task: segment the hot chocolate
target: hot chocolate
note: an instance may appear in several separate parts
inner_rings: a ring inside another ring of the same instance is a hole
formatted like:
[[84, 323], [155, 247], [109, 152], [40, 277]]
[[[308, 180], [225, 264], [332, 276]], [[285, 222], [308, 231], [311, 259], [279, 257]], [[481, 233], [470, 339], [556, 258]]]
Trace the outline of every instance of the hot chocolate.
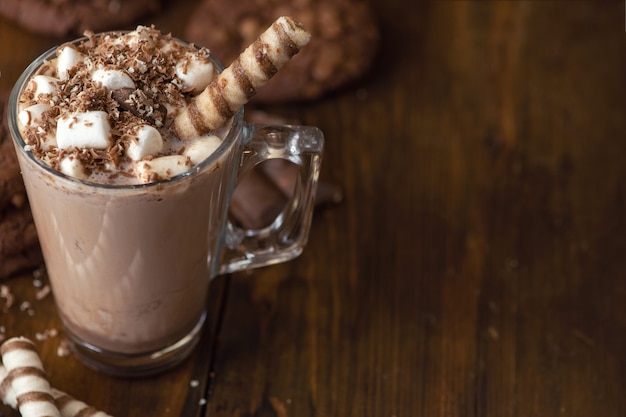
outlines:
[[[316, 128], [280, 127], [272, 133], [256, 133], [257, 127], [243, 124], [241, 107], [308, 39], [308, 33], [289, 18], [282, 18], [243, 53], [240, 61], [223, 71], [206, 49], [193, 47], [147, 26], [125, 33], [89, 34], [83, 39], [63, 45], [45, 55], [27, 69], [11, 97], [10, 125], [57, 305], [67, 331], [85, 361], [103, 370], [124, 375], [154, 372], [182, 359], [193, 347], [204, 319], [205, 301], [210, 278], [220, 273], [292, 259], [302, 250], [308, 231], [323, 138]], [[271, 233], [263, 233], [268, 243], [254, 242], [250, 250], [243, 241], [251, 233], [227, 233], [227, 208], [242, 164], [250, 166], [274, 156], [300, 163], [303, 187], [284, 223], [278, 221]], [[251, 142], [260, 155], [242, 162], [243, 148]], [[227, 240], [242, 258], [227, 260], [222, 250]]]
[[[222, 143], [229, 129], [225, 127], [185, 142], [177, 138], [171, 128], [172, 123], [191, 98], [206, 87], [220, 70], [206, 49], [196, 49], [154, 29], [141, 26], [130, 33], [89, 34], [85, 40], [60, 47], [29, 81], [20, 97], [18, 118], [27, 149], [45, 165], [70, 177], [103, 185], [95, 192], [83, 183], [64, 178], [53, 178], [50, 172], [26, 168], [23, 172], [47, 264], [59, 310], [69, 331], [79, 339], [113, 352], [136, 353], [158, 349], [182, 338], [198, 325], [210, 276], [207, 255], [213, 253], [222, 230], [221, 219], [226, 208], [226, 199], [220, 186], [235, 169], [237, 145], [232, 141], [213, 159], [206, 160]], [[159, 181], [187, 172], [194, 167], [202, 173], [187, 181], [165, 183], [157, 187], [137, 188], [117, 187]], [[171, 256], [168, 262], [157, 262], [165, 253]], [[21, 156], [23, 164], [35, 163]], [[209, 231], [195, 226], [208, 224]], [[185, 242], [184, 252], [178, 247]]]

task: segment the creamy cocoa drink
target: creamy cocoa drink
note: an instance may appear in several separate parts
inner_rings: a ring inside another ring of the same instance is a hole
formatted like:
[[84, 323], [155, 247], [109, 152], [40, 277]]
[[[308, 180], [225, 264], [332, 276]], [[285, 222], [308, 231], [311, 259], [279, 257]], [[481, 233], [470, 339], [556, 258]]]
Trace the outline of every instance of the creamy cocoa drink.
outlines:
[[[24, 170], [24, 179], [32, 191], [29, 195], [36, 215], [43, 246], [59, 309], [69, 330], [79, 338], [111, 351], [126, 353], [144, 352], [164, 346], [183, 337], [198, 323], [208, 282], [207, 258], [221, 233], [220, 224], [210, 224], [208, 219], [222, 217], [211, 213], [225, 210], [225, 199], [219, 195], [222, 176], [231, 174], [235, 147], [231, 145], [206, 173], [187, 182], [132, 192], [116, 189], [94, 192], [70, 181], [59, 179], [44, 181], [36, 176], [50, 176], [46, 171]], [[138, 184], [182, 173], [206, 158], [221, 144], [223, 136], [205, 136], [185, 145], [168, 130], [169, 121], [185, 106], [186, 92], [201, 91], [211, 81], [216, 70], [206, 50], [196, 50], [162, 36], [154, 29], [142, 27], [130, 33], [91, 37], [80, 44], [62, 47], [28, 84], [21, 97], [18, 117], [26, 142], [35, 156], [51, 167], [69, 176], [108, 185]], [[154, 262], [164, 253], [173, 254], [169, 262]], [[160, 77], [172, 80], [163, 87], [158, 84]], [[209, 223], [209, 232], [193, 226]], [[141, 279], [133, 279], [133, 270], [141, 271]], [[63, 278], [74, 274], [81, 279], [71, 280]], [[181, 242], [185, 244], [185, 252], [176, 249]], [[213, 191], [198, 193], [195, 188]]]
[[[58, 47], [34, 63], [23, 75], [11, 97], [9, 120], [58, 309], [76, 352], [91, 366], [120, 375], [139, 375], [162, 370], [183, 359], [195, 345], [203, 322], [210, 278], [220, 273], [284, 261], [298, 255], [306, 242], [323, 138], [315, 128], [281, 127], [265, 129], [243, 123], [241, 106], [262, 83], [257, 79], [268, 78], [299, 49], [292, 39], [274, 70], [261, 74], [271, 56], [256, 61], [244, 58], [223, 72], [208, 50], [188, 45], [151, 27], [140, 27], [130, 32], [95, 35]], [[235, 228], [227, 219], [228, 203], [237, 180], [248, 167], [273, 156], [288, 159], [301, 165], [301, 189], [284, 216], [291, 221], [279, 221], [260, 235]], [[273, 38], [257, 40], [268, 49], [293, 29], [275, 24]], [[259, 53], [259, 46], [250, 45], [249, 56]]]

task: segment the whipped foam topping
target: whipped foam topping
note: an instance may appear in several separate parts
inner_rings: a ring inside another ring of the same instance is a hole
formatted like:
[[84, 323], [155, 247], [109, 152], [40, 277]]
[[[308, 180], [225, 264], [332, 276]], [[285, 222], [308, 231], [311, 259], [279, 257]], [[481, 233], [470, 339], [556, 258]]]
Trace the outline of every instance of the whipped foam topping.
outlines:
[[60, 46], [54, 58], [44, 63], [36, 75], [30, 79], [20, 98], [18, 119], [28, 150], [45, 163], [69, 176], [101, 183], [144, 183], [161, 180], [188, 170], [211, 154], [220, 142], [220, 132], [212, 132], [194, 146], [193, 141], [184, 143], [174, 136], [171, 128], [174, 120], [196, 94], [204, 89], [217, 75], [208, 50], [185, 44], [152, 27], [139, 26], [132, 32], [96, 35], [87, 31], [85, 40]]

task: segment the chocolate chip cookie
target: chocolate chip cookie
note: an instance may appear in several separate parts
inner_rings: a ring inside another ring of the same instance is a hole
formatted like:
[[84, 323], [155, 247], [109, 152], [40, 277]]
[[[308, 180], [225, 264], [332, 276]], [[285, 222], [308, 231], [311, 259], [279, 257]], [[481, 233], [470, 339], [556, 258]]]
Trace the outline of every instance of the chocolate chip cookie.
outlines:
[[374, 59], [379, 41], [379, 32], [368, 2], [364, 0], [241, 0], [234, 2], [226, 2], [218, 0], [203, 0], [189, 21], [186, 34], [187, 40], [206, 47], [227, 66], [279, 16], [291, 16], [302, 23], [312, 35], [312, 40], [304, 49], [282, 68], [280, 72], [261, 89], [252, 101], [271, 103], [314, 99], [358, 79], [368, 70]]
[[119, 28], [132, 23], [138, 18], [160, 10], [160, 0], [1, 0], [0, 5], [0, 14], [16, 22], [26, 29], [33, 32], [52, 36], [81, 35], [86, 28], [96, 32]]

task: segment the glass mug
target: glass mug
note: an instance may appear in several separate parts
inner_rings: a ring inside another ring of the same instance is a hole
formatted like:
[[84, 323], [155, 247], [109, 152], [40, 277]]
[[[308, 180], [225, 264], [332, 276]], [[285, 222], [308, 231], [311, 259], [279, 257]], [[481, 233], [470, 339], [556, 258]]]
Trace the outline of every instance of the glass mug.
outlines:
[[[141, 376], [169, 369], [187, 357], [198, 342], [206, 314], [206, 301], [210, 280], [218, 275], [287, 261], [299, 255], [306, 243], [311, 223], [324, 139], [319, 128], [304, 126], [265, 126], [244, 122], [242, 107], [232, 118], [230, 128], [219, 148], [208, 158], [189, 171], [166, 180], [140, 185], [102, 185], [69, 177], [53, 169], [35, 157], [28, 149], [18, 127], [19, 98], [28, 81], [45, 61], [55, 57], [56, 48], [52, 48], [34, 61], [19, 78], [11, 94], [8, 109], [8, 119], [58, 311], [73, 349], [85, 364], [103, 372], [120, 376]], [[255, 165], [273, 158], [285, 159], [296, 164], [299, 172], [293, 197], [272, 224], [260, 230], [245, 230], [235, 225], [228, 217], [229, 202], [238, 181]], [[216, 68], [224, 69], [219, 62], [213, 59]]]

